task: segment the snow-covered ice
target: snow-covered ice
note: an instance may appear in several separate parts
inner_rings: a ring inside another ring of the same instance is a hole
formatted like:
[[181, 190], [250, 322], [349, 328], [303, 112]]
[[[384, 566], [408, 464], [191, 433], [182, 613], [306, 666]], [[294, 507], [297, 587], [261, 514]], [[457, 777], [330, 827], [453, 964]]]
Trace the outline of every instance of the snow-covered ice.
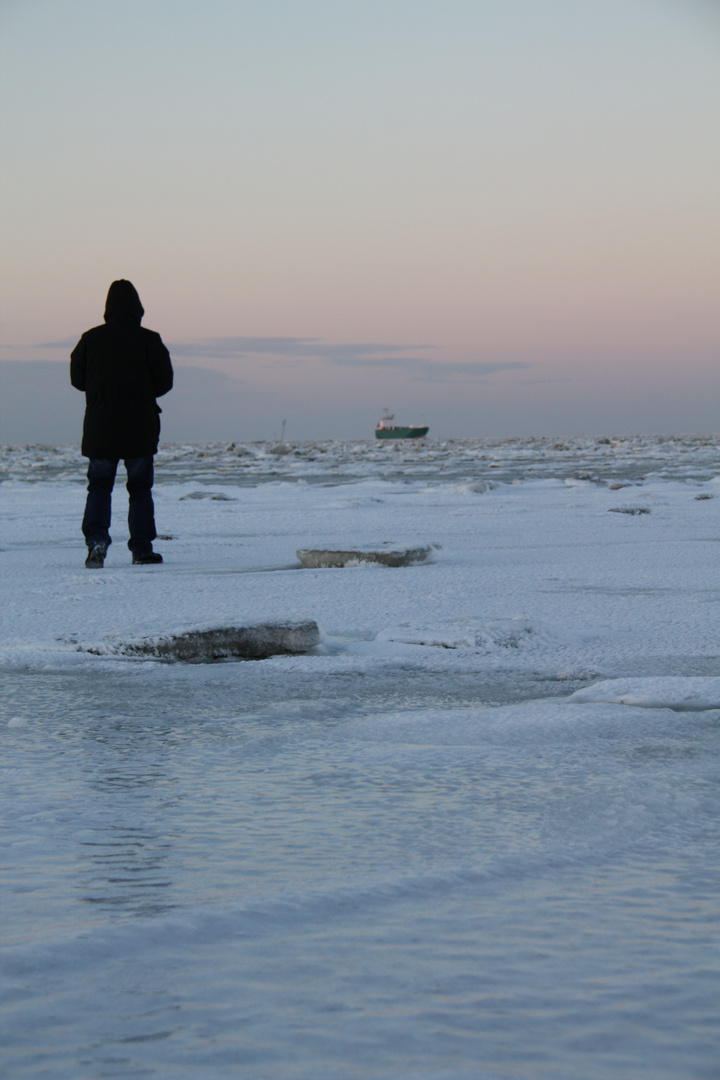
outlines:
[[[115, 489], [113, 544], [103, 571], [87, 571], [80, 529], [85, 469], [75, 447], [14, 447], [0, 452], [2, 827], [0, 1072], [27, 1077], [429, 1078], [578, 1079], [715, 1077], [720, 1063], [718, 940], [720, 764], [720, 439], [631, 439], [289, 444], [281, 456], [263, 443], [165, 447], [157, 459], [155, 500], [164, 566], [130, 566], [123, 486]], [[320, 642], [307, 653], [256, 661], [174, 664], [132, 652], [132, 644], [259, 624], [312, 624], [320, 627]], [[379, 550], [432, 547], [433, 560], [409, 566], [300, 567], [297, 549]]]
[[650, 678], [628, 678], [607, 680], [573, 693], [571, 700], [578, 702], [608, 702], [650, 708], [667, 708], [684, 711], [720, 710], [720, 677], [660, 677]]

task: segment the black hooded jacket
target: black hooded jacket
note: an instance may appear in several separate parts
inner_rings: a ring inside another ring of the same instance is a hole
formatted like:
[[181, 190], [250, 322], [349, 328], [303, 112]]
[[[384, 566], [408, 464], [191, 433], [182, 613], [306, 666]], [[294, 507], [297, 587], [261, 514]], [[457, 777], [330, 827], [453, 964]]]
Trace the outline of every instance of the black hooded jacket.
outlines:
[[137, 292], [129, 281], [117, 280], [109, 288], [104, 317], [106, 323], [85, 332], [71, 354], [70, 374], [72, 386], [86, 394], [86, 404], [81, 451], [85, 457], [113, 460], [149, 456], [157, 452], [160, 429], [160, 410], [155, 399], [165, 394], [173, 387], [173, 372], [169, 354], [158, 333], [140, 327], [144, 311]]

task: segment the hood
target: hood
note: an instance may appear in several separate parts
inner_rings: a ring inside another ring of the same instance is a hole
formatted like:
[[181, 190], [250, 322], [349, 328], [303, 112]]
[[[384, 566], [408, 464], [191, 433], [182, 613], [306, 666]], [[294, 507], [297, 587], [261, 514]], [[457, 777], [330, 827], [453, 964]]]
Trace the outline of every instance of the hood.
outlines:
[[138, 293], [130, 281], [123, 279], [113, 281], [109, 289], [106, 302], [104, 317], [106, 322], [121, 320], [132, 321], [139, 325], [142, 319], [144, 312]]

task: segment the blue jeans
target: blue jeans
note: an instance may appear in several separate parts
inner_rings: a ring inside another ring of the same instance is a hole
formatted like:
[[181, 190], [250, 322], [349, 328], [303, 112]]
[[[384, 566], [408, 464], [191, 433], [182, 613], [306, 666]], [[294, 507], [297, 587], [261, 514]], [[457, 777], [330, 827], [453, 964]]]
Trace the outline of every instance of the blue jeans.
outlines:
[[[153, 456], [125, 459], [124, 463], [127, 471], [127, 489], [129, 496], [129, 506], [128, 521], [130, 536], [128, 547], [133, 554], [140, 555], [148, 554], [152, 549], [152, 542], [156, 537], [153, 500], [151, 492], [154, 476]], [[88, 548], [100, 542], [110, 545], [111, 498], [119, 461], [91, 458], [88, 467], [88, 492], [82, 528]]]

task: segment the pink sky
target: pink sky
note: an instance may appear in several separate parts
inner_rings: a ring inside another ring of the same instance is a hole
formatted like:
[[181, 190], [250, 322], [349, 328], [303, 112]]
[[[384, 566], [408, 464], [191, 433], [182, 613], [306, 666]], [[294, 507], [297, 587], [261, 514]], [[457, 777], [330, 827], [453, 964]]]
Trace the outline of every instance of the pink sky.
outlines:
[[[114, 277], [130, 277], [141, 292], [148, 325], [177, 347], [175, 363], [222, 372], [236, 381], [238, 437], [261, 438], [285, 418], [295, 437], [365, 436], [386, 404], [410, 420], [423, 412], [437, 435], [719, 430], [720, 405], [718, 290], [720, 283], [720, 18], [711, 4], [665, 0], [366, 0], [339, 5], [330, 0], [154, 3], [28, 2], [0, 8], [4, 112], [2, 360], [66, 359], [67, 349], [41, 349], [43, 343], [71, 340], [101, 319], [105, 292]], [[289, 338], [278, 351], [217, 348], [218, 338]], [[196, 388], [210, 417], [218, 382]], [[170, 397], [166, 430], [174, 428]]]

